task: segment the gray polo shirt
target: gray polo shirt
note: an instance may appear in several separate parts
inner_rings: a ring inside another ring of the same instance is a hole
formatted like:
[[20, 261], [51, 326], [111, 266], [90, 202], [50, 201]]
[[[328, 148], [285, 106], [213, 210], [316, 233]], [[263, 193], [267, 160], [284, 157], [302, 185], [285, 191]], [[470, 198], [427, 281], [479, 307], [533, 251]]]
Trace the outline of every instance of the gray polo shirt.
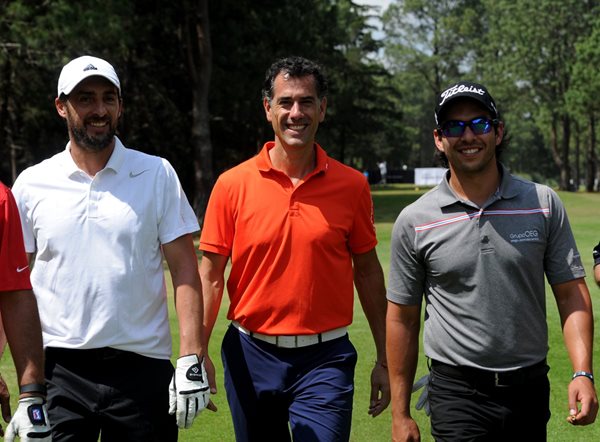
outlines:
[[391, 244], [391, 259], [387, 297], [391, 302], [407, 305], [420, 305], [424, 294], [426, 302], [424, 329], [424, 350], [428, 357], [445, 363], [501, 371], [534, 364], [546, 357], [548, 346], [544, 275], [552, 285], [584, 277], [585, 273], [564, 207], [557, 194], [549, 187], [514, 177], [502, 166], [502, 180], [498, 191], [480, 208], [468, 201], [461, 201], [448, 185], [447, 178], [400, 213], [394, 225]]

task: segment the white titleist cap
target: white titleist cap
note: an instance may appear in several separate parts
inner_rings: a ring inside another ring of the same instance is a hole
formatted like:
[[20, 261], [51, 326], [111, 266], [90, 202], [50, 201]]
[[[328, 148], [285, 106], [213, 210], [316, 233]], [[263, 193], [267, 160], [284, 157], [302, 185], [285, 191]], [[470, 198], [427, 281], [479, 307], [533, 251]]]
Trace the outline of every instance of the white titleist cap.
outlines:
[[89, 77], [94, 76], [100, 76], [105, 78], [117, 87], [120, 96], [121, 93], [120, 81], [112, 65], [102, 59], [91, 56], [82, 56], [72, 60], [63, 67], [58, 82], [58, 97], [62, 94], [68, 95], [80, 82]]

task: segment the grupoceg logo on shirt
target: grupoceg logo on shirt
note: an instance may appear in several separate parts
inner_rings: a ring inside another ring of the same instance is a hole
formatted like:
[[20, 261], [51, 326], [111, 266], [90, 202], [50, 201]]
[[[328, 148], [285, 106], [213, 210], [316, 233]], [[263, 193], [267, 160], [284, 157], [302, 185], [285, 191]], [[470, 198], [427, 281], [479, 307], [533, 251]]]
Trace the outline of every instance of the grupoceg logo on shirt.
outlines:
[[528, 242], [535, 242], [539, 241], [539, 236], [540, 238], [539, 232], [535, 229], [531, 229], [529, 230], [525, 230], [521, 232], [513, 233], [509, 233], [509, 239], [511, 243]]

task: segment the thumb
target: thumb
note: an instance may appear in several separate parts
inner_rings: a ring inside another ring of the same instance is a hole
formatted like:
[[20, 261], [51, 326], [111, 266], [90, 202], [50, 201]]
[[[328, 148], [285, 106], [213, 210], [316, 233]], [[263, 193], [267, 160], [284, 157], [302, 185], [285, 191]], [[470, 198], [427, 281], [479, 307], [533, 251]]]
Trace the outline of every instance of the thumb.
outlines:
[[14, 426], [15, 426], [13, 422], [10, 422], [8, 426], [7, 427], [4, 439], [5, 442], [13, 442], [15, 437], [15, 430]]
[[569, 388], [568, 395], [569, 417], [569, 419], [574, 419], [578, 413], [577, 396], [577, 390], [575, 389]]
[[217, 388], [215, 372], [214, 366], [211, 361], [209, 357], [205, 357], [205, 368], [207, 376], [207, 378], [211, 394], [216, 394], [217, 392]]
[[176, 412], [177, 404], [177, 395], [175, 385], [175, 373], [169, 385], [169, 414], [173, 414]]

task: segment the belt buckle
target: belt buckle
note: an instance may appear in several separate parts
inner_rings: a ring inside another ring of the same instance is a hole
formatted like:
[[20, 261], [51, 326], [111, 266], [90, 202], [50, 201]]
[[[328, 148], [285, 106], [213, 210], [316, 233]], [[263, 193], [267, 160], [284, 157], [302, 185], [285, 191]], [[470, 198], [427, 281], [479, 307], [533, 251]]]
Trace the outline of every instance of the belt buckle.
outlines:
[[293, 348], [297, 347], [297, 336], [293, 336], [281, 335], [276, 337], [276, 346], [286, 348]]
[[506, 385], [503, 385], [501, 382], [500, 377], [500, 373], [496, 372], [494, 372], [494, 386], [497, 387], [506, 387]]
[[504, 388], [513, 386], [520, 383], [519, 380], [521, 379], [518, 372], [510, 372], [506, 373], [498, 372], [494, 372], [494, 387]]

